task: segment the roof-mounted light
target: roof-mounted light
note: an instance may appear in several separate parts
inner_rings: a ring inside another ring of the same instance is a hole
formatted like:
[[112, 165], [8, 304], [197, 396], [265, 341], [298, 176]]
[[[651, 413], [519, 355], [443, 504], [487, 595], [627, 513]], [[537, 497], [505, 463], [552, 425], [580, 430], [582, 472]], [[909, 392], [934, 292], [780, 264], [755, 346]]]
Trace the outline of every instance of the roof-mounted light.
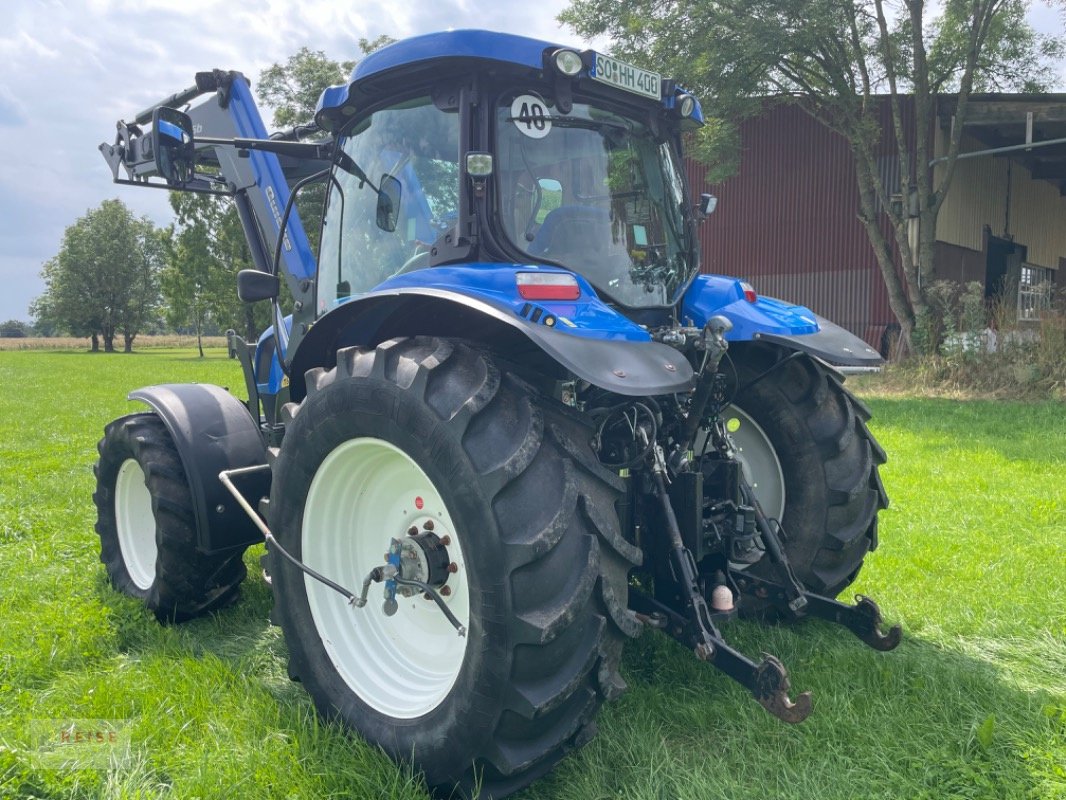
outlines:
[[583, 70], [584, 66], [582, 58], [578, 52], [568, 49], [558, 49], [552, 55], [551, 60], [557, 70], [562, 74], [568, 77], [575, 77]]
[[568, 273], [552, 272], [518, 272], [516, 276], [516, 283], [519, 295], [525, 300], [577, 300], [580, 296], [580, 287], [574, 275]]

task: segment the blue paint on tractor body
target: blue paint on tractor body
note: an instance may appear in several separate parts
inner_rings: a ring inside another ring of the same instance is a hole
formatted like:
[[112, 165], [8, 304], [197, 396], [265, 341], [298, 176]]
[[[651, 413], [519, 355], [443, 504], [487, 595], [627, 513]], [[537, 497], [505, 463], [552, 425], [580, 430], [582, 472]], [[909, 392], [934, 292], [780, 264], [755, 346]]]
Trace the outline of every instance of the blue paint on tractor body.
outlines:
[[[591, 285], [581, 276], [559, 267], [523, 264], [472, 263], [420, 269], [391, 277], [369, 292], [348, 298], [342, 304], [406, 288], [440, 289], [462, 294], [510, 309], [518, 320], [530, 325], [542, 325], [551, 317], [554, 330], [573, 336], [609, 340], [644, 342], [652, 340], [648, 331], [601, 300]], [[725, 315], [734, 325], [726, 337], [731, 342], [754, 340], [756, 334], [801, 335], [819, 331], [815, 314], [810, 309], [760, 295], [755, 303], [748, 302], [739, 279], [715, 275], [697, 275], [685, 295], [681, 307], [681, 322], [701, 327], [715, 314]], [[577, 300], [525, 300], [518, 292], [516, 275], [521, 272], [572, 274], [581, 290]], [[267, 375], [256, 375], [259, 392], [276, 395], [282, 385], [283, 374], [275, 352]], [[272, 328], [268, 328], [259, 339], [255, 364], [259, 366], [262, 347], [273, 347]], [[286, 318], [286, 326], [291, 325], [291, 318]]]
[[723, 315], [733, 323], [733, 329], [724, 337], [730, 341], [751, 341], [759, 333], [783, 335], [798, 335], [816, 333], [819, 329], [814, 312], [803, 306], [793, 305], [774, 298], [761, 296], [753, 303], [746, 300], [740, 280], [732, 277], [716, 275], [697, 275], [685, 295], [681, 307], [681, 321], [701, 328], [712, 315]]
[[[269, 223], [273, 225], [275, 234], [280, 230], [281, 217], [290, 193], [288, 184], [276, 154], [252, 149], [247, 151], [258, 190], [267, 198], [273, 212]], [[302, 279], [314, 279], [316, 272], [315, 257], [298, 214], [292, 213], [288, 221], [281, 253], [288, 271]], [[268, 139], [269, 135], [257, 107], [249, 86], [245, 80], [234, 80], [230, 86], [230, 112], [240, 137], [255, 139]]]
[[[423, 62], [465, 59], [499, 63], [514, 67], [544, 69], [546, 55], [566, 45], [516, 35], [480, 30], [455, 30], [418, 36], [394, 43], [372, 53], [356, 65], [347, 84], [330, 87], [322, 92], [315, 110], [316, 121], [326, 129], [333, 129], [329, 116], [321, 112], [333, 111], [342, 107], [358, 105], [358, 90], [360, 85], [393, 70], [408, 68]], [[668, 109], [674, 109], [678, 96], [689, 92], [678, 86], [672, 94], [661, 99], [662, 105]], [[690, 119], [702, 125], [704, 118], [699, 102], [694, 97], [695, 107]], [[580, 77], [587, 77], [590, 72], [588, 59]]]
[[[573, 301], [525, 300], [518, 292], [515, 274], [529, 271], [574, 274], [561, 267], [532, 264], [472, 263], [418, 269], [391, 277], [369, 292], [344, 299], [339, 305], [411, 288], [443, 290], [486, 301], [498, 308], [509, 309], [520, 324], [542, 325], [547, 318], [555, 330], [574, 337], [635, 342], [651, 341], [648, 331], [602, 300], [584, 277], [575, 275], [581, 295]], [[484, 68], [475, 61], [551, 73], [547, 58], [563, 45], [521, 36], [477, 30], [458, 30], [419, 36], [386, 46], [363, 59], [354, 69], [347, 84], [327, 88], [319, 98], [315, 119], [326, 129], [333, 130], [362, 105], [379, 95], [382, 79], [420, 65], [468, 60], [470, 70]], [[679, 322], [701, 327], [715, 314], [727, 316], [734, 325], [726, 338], [733, 342], [754, 340], [757, 334], [798, 335], [815, 333], [820, 329], [812, 310], [766, 297], [749, 302], [738, 279], [725, 276], [697, 274], [685, 292], [679, 308]], [[290, 270], [300, 277], [314, 277], [314, 265], [304, 233], [295, 214], [288, 227], [295, 247], [284, 252]], [[275, 394], [282, 388], [283, 374], [275, 351], [265, 374], [258, 374], [264, 347], [272, 347], [272, 328], [260, 336], [255, 365], [260, 393]], [[273, 155], [251, 151], [250, 158], [263, 160], [264, 186], [274, 186], [280, 207], [287, 198], [287, 188]], [[664, 108], [673, 109], [688, 92], [679, 86], [659, 101]], [[236, 100], [254, 107], [247, 89], [242, 82], [235, 82]], [[242, 135], [261, 137], [267, 135], [256, 112], [254, 122]], [[696, 100], [691, 120], [703, 122], [703, 114]], [[584, 53], [584, 77], [589, 74], [593, 54]], [[629, 102], [645, 102], [652, 108], [656, 101], [627, 95]], [[433, 231], [418, 234], [429, 241]], [[418, 220], [422, 215], [409, 212], [409, 216]], [[278, 170], [277, 180], [270, 169]]]

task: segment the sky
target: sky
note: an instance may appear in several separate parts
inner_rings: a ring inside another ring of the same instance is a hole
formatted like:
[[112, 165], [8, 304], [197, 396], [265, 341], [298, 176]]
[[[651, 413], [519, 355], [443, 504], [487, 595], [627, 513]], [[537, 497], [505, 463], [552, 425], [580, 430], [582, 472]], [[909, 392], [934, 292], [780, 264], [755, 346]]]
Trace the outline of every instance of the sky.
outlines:
[[[346, 0], [1, 0], [6, 24], [0, 30], [0, 207], [0, 320], [29, 319], [28, 306], [43, 290], [40, 266], [58, 251], [64, 229], [103, 200], [116, 197], [162, 226], [172, 220], [165, 191], [112, 185], [110, 171], [96, 147], [114, 139], [115, 123], [192, 84], [194, 72], [216, 68], [240, 70], [254, 82], [262, 70], [307, 46], [337, 60], [359, 59], [358, 40], [385, 34], [398, 38], [450, 28], [478, 27], [587, 46], [555, 21], [568, 0], [409, 0], [387, 3]], [[1037, 1], [1030, 18], [1040, 31], [1062, 31], [1062, 13]], [[1057, 89], [1066, 90], [1066, 71]]]
[[240, 70], [255, 83], [262, 70], [307, 46], [337, 60], [360, 59], [358, 40], [385, 34], [398, 38], [452, 28], [484, 28], [585, 46], [554, 19], [567, 5], [566, 0], [493, 0], [408, 0], [392, 3], [346, 0], [1, 0], [5, 23], [0, 29], [0, 192], [0, 319], [30, 320], [28, 304], [43, 291], [40, 266], [57, 253], [64, 229], [103, 200], [116, 197], [162, 226], [173, 220], [165, 191], [115, 185], [97, 145], [113, 141], [117, 119], [130, 117], [164, 97], [192, 85], [195, 72], [217, 68]]

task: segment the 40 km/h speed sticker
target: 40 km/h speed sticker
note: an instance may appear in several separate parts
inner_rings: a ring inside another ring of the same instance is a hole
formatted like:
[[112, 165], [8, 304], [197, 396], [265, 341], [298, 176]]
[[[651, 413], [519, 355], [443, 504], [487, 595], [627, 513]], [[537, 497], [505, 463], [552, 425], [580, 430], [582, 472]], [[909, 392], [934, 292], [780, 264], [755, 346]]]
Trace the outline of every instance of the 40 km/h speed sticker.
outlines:
[[530, 94], [523, 94], [514, 99], [511, 106], [511, 119], [517, 128], [523, 135], [537, 139], [545, 137], [550, 131], [552, 125], [550, 115], [543, 99], [536, 95]]

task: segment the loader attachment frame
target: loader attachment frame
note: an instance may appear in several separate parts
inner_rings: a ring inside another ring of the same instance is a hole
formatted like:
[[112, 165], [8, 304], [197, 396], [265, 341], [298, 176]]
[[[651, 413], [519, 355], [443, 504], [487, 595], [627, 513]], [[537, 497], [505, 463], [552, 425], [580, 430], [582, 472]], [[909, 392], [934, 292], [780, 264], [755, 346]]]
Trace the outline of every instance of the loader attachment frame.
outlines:
[[294, 318], [287, 350], [291, 351], [314, 320], [316, 258], [299, 216], [293, 212], [283, 225], [283, 212], [291, 196], [289, 181], [307, 177], [329, 165], [329, 146], [304, 144], [292, 140], [315, 132], [304, 126], [270, 139], [244, 74], [234, 71], [215, 70], [197, 73], [194, 86], [170, 96], [136, 115], [132, 122], [117, 121], [114, 143], [103, 143], [98, 147], [112, 170], [114, 183], [173, 190], [158, 174], [151, 136], [144, 126], [150, 125], [157, 109], [184, 106], [210, 93], [213, 98], [187, 108], [195, 139], [198, 170], [179, 188], [183, 191], [230, 196], [234, 201], [256, 270], [273, 273], [272, 254], [280, 249], [281, 271], [294, 301]]

